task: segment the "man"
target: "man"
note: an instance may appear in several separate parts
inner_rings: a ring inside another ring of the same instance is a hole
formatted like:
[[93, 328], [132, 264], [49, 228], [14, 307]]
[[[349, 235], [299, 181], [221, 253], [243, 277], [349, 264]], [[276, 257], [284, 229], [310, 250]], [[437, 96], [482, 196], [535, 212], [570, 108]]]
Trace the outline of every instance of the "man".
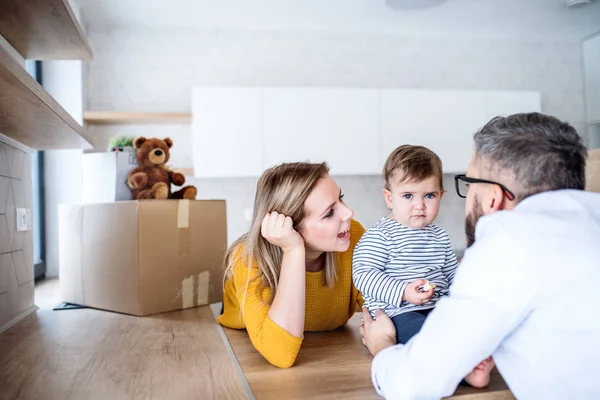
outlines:
[[600, 281], [600, 194], [584, 192], [586, 149], [576, 131], [568, 124], [537, 112], [494, 118], [474, 135], [475, 149], [467, 174], [456, 176], [456, 189], [461, 197], [466, 197], [466, 228], [468, 246], [448, 296], [440, 301], [417, 335], [405, 345], [395, 345], [395, 327], [383, 312], [378, 312], [374, 320], [364, 311], [363, 342], [375, 356], [372, 366], [372, 380], [379, 394], [390, 399], [430, 399], [452, 395], [460, 381], [482, 361], [491, 355], [499, 371], [515, 396], [520, 399], [590, 399], [600, 397], [600, 297], [597, 286]]

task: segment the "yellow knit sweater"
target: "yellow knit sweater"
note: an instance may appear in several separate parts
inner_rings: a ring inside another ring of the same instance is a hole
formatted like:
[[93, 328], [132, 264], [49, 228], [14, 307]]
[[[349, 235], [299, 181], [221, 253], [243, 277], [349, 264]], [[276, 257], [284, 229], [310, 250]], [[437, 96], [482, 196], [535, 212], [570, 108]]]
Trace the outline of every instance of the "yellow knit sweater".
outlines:
[[[269, 306], [264, 304], [256, 293], [258, 279], [250, 282], [245, 300], [244, 316], [241, 315], [241, 304], [248, 277], [247, 259], [238, 258], [234, 262], [232, 277], [226, 280], [224, 295], [224, 313], [216, 319], [223, 326], [236, 329], [246, 328], [253, 346], [272, 364], [278, 367], [287, 368], [293, 366], [304, 337], [295, 337], [282, 328], [268, 317]], [[350, 232], [350, 245], [347, 251], [336, 254], [336, 263], [337, 281], [331, 289], [325, 285], [325, 270], [317, 272], [306, 272], [305, 331], [322, 331], [333, 330], [346, 324], [355, 311], [357, 306], [362, 307], [363, 301], [362, 296], [354, 286], [352, 280], [352, 255], [355, 246], [365, 230], [361, 224], [352, 220]], [[257, 275], [259, 269], [252, 267], [250, 274], [250, 280]], [[262, 294], [264, 300], [270, 297], [270, 289], [265, 289]]]

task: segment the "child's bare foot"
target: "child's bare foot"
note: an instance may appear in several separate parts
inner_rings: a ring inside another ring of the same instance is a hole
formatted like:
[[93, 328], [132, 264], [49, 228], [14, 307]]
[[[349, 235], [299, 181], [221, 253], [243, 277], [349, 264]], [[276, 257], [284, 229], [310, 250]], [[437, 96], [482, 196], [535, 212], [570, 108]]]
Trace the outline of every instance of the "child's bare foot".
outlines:
[[486, 387], [489, 383], [490, 379], [490, 374], [495, 365], [491, 356], [484, 360], [473, 369], [464, 379], [467, 383], [473, 387], [478, 388], [482, 388]]

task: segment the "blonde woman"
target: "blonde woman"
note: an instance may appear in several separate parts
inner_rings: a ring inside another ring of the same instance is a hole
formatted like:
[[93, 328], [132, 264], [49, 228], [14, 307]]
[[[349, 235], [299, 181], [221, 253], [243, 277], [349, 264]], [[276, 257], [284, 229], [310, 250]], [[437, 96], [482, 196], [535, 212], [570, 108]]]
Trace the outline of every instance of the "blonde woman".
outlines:
[[340, 188], [329, 175], [327, 164], [299, 163], [287, 163], [272, 168], [264, 172], [257, 184], [253, 219], [250, 230], [231, 245], [225, 257], [226, 273], [223, 312], [217, 319], [220, 324], [229, 328], [246, 329], [253, 345], [267, 361], [278, 367], [287, 368], [293, 366], [302, 343], [304, 332], [332, 330], [344, 325], [363, 302], [361, 295], [352, 284], [352, 255], [354, 247], [364, 232], [364, 228], [352, 219], [354, 212], [344, 202]]

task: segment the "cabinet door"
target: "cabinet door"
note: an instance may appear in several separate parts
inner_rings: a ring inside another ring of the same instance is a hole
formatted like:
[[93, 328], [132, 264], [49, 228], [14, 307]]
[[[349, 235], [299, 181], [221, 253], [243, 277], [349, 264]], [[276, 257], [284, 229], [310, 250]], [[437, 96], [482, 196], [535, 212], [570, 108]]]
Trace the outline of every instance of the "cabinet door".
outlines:
[[265, 168], [284, 162], [295, 161], [327, 162], [331, 168], [331, 173], [340, 175], [377, 174], [381, 171], [382, 162], [380, 158], [380, 139], [378, 123], [378, 94], [376, 89], [314, 88], [263, 88], [263, 123]]
[[427, 147], [436, 153], [442, 160], [444, 173], [454, 173], [465, 172], [469, 163], [473, 147], [472, 136], [486, 121], [484, 94], [480, 91], [443, 90], [381, 90], [381, 101], [382, 157], [384, 161], [394, 149], [403, 144], [421, 145]]
[[486, 115], [488, 121], [497, 116], [506, 116], [518, 113], [537, 112], [541, 112], [541, 97], [539, 92], [531, 91], [495, 91], [486, 91]]
[[225, 88], [195, 87], [192, 93], [192, 133], [194, 173], [196, 177], [256, 177], [262, 173], [263, 160], [261, 122], [261, 97], [259, 88]]

